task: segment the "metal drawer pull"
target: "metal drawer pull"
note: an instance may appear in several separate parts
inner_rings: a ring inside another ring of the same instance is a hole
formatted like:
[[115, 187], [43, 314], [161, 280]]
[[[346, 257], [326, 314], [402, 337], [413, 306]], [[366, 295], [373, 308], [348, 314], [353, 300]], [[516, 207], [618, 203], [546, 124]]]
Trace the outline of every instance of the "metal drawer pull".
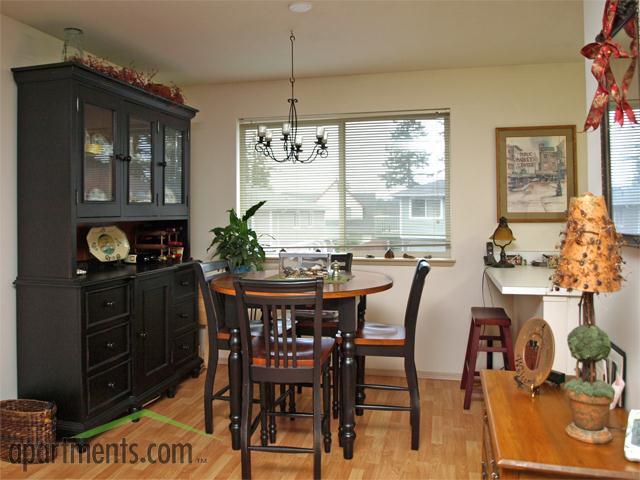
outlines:
[[140, 338], [145, 339], [147, 336], [147, 332], [146, 332], [142, 331], [144, 332], [139, 332], [138, 335]]
[[190, 350], [190, 346], [187, 344], [183, 344], [179, 347], [183, 350]]
[[116, 386], [115, 382], [112, 381], [107, 384], [107, 387], [113, 390], [115, 390]]
[[116, 302], [113, 300], [105, 300], [103, 304], [104, 308], [112, 308], [114, 307]]
[[106, 348], [112, 350], [115, 348], [116, 344], [116, 343], [111, 341], [106, 343]]
[[180, 316], [180, 318], [189, 318], [189, 314], [185, 313], [181, 313]]
[[185, 280], [184, 280], [180, 282], [180, 285], [183, 286], [189, 286], [189, 281]]

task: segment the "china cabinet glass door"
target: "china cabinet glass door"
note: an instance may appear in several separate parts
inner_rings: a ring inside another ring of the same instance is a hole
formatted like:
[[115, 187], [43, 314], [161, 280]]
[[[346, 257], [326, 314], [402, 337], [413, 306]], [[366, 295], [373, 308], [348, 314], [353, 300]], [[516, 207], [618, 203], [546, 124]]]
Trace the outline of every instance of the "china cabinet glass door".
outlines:
[[161, 128], [162, 136], [161, 144], [162, 150], [162, 156], [160, 178], [160, 194], [162, 198], [162, 215], [186, 215], [188, 199], [186, 194], [188, 174], [187, 170], [188, 164], [187, 154], [188, 130], [188, 125], [175, 120], [164, 122]]
[[76, 196], [76, 202], [78, 206], [78, 216], [84, 217], [115, 216], [120, 215], [120, 204], [119, 177], [121, 169], [117, 129], [118, 125], [118, 100], [102, 93], [88, 89], [80, 89], [76, 104], [80, 127], [81, 171], [79, 176], [80, 180]]
[[133, 215], [148, 216], [156, 213], [159, 202], [156, 186], [157, 159], [156, 134], [158, 127], [158, 121], [154, 116], [153, 112], [131, 105], [127, 105], [126, 112], [126, 139], [127, 145], [125, 161], [125, 188], [126, 202], [123, 209], [126, 215]]

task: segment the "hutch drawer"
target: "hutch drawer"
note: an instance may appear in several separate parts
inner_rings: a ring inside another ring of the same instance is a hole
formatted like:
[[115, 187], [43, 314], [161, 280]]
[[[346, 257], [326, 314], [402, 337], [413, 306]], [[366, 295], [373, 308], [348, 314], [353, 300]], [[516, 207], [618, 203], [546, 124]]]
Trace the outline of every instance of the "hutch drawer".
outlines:
[[85, 293], [86, 297], [86, 317], [87, 325], [91, 326], [111, 321], [130, 314], [130, 303], [129, 288], [128, 284], [120, 284], [120, 285], [98, 288], [89, 290]]
[[178, 364], [190, 358], [192, 358], [197, 354], [198, 348], [198, 330], [194, 330], [176, 337], [173, 346], [173, 363]]
[[128, 322], [111, 328], [87, 335], [87, 366], [88, 370], [92, 370], [116, 359], [129, 355], [130, 351], [130, 326]]
[[178, 303], [174, 307], [174, 312], [172, 324], [174, 331], [182, 330], [188, 327], [194, 327], [197, 321], [196, 312], [196, 305], [192, 298]]
[[88, 378], [88, 409], [90, 414], [113, 403], [131, 392], [131, 365], [130, 361], [126, 361], [99, 374]]
[[192, 267], [187, 269], [178, 270], [175, 275], [175, 279], [174, 290], [176, 299], [181, 299], [187, 296], [195, 295], [195, 273]]

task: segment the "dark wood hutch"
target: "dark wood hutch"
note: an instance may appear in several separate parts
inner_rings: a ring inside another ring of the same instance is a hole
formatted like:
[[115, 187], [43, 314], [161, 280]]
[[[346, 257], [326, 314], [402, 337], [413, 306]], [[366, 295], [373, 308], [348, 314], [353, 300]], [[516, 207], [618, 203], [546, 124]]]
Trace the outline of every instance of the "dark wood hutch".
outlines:
[[[61, 436], [72, 436], [137, 409], [162, 394], [173, 396], [181, 379], [188, 374], [198, 375], [202, 361], [198, 355], [197, 296], [189, 249], [189, 159], [190, 121], [198, 110], [179, 105], [71, 62], [12, 69], [18, 88], [18, 270], [17, 281], [18, 396], [55, 401], [58, 408], [58, 431]], [[89, 255], [85, 238], [91, 226], [118, 225], [126, 234], [134, 252], [134, 234], [141, 229], [175, 229], [185, 247], [183, 263], [159, 262], [147, 264], [100, 263]], [[79, 274], [79, 266], [88, 273]]]

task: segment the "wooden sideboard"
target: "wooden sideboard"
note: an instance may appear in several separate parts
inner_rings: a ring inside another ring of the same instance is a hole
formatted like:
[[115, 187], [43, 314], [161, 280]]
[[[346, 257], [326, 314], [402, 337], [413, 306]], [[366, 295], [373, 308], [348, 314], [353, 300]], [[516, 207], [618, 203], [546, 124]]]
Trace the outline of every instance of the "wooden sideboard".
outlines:
[[513, 378], [514, 372], [483, 370], [481, 376], [486, 412], [483, 428], [483, 453], [482, 478], [493, 479], [574, 478], [608, 478], [640, 479], [640, 464], [625, 460], [623, 448], [627, 414], [624, 409], [615, 409], [610, 416], [609, 427], [613, 435], [613, 441], [605, 445], [593, 445], [580, 442], [565, 434], [565, 426], [571, 422], [570, 407], [563, 390], [559, 387], [545, 384], [541, 388], [540, 394], [533, 398], [525, 391], [518, 388]]

